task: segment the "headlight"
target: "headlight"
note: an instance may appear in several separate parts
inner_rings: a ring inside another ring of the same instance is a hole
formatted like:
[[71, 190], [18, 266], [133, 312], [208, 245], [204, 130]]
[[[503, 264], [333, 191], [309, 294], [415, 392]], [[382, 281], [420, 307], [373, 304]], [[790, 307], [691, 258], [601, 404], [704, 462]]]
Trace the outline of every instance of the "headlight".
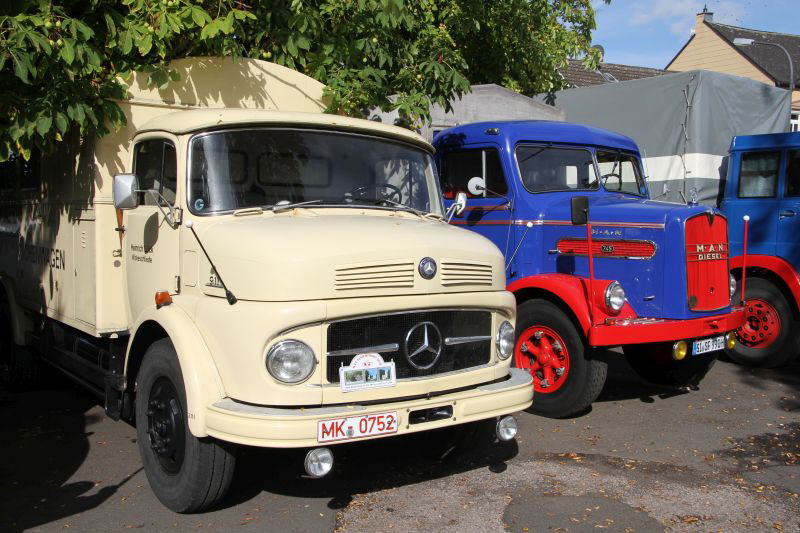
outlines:
[[605, 304], [609, 311], [615, 314], [621, 310], [625, 301], [625, 292], [621, 285], [616, 281], [612, 281], [607, 287], [605, 291]]
[[496, 343], [498, 354], [501, 359], [507, 359], [513, 352], [515, 337], [515, 333], [514, 328], [508, 321], [504, 321], [501, 325], [497, 334]]
[[729, 289], [730, 297], [732, 298], [736, 290], [737, 286], [737, 282], [733, 274], [729, 274]]
[[313, 350], [305, 343], [295, 340], [286, 340], [277, 343], [268, 351], [266, 364], [269, 373], [276, 379], [282, 382], [292, 384], [299, 383], [307, 379], [315, 369], [316, 359]]

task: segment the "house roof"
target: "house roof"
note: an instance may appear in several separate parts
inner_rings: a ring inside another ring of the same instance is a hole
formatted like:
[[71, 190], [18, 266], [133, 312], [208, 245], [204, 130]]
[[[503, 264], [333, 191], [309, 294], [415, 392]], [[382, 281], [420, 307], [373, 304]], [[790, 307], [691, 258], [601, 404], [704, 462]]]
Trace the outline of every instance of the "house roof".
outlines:
[[581, 60], [571, 59], [566, 67], [560, 69], [560, 73], [571, 87], [582, 87], [603, 84], [618, 81], [624, 81], [657, 76], [669, 73], [667, 70], [609, 63], [601, 63], [596, 70], [592, 71], [585, 68]]
[[768, 43], [781, 45], [787, 50], [792, 58], [796, 87], [798, 84], [797, 80], [800, 75], [800, 35], [769, 32], [732, 26], [706, 21], [707, 25], [729, 43], [733, 47], [768, 75], [780, 86], [788, 86], [789, 74], [788, 61], [782, 51], [773, 46], [765, 46], [755, 45], [742, 47], [733, 45], [734, 38], [746, 38]]

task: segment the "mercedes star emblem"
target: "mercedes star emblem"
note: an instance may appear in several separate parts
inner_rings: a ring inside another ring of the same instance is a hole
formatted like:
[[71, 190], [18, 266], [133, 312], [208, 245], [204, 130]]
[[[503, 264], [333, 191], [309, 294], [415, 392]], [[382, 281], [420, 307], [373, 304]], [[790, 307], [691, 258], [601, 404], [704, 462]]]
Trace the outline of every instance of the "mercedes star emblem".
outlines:
[[427, 370], [434, 366], [438, 361], [442, 351], [443, 345], [443, 340], [440, 332], [437, 326], [433, 322], [426, 321], [417, 324], [410, 329], [406, 336], [404, 348], [406, 358], [411, 366], [418, 370]]
[[430, 257], [425, 257], [419, 262], [418, 270], [421, 276], [425, 279], [432, 279], [436, 273], [437, 267], [435, 260]]

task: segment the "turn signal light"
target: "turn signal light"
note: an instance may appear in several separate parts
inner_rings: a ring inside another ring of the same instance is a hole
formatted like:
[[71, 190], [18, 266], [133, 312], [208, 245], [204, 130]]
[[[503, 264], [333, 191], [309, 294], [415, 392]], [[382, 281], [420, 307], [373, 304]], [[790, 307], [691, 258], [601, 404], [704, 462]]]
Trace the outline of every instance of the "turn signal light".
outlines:
[[159, 291], [155, 293], [155, 301], [157, 308], [159, 308], [165, 305], [168, 305], [172, 303], [172, 298], [168, 291]]
[[684, 359], [688, 352], [688, 346], [685, 341], [681, 340], [673, 344], [672, 352], [672, 356], [675, 360], [679, 361]]
[[736, 345], [736, 337], [734, 333], [733, 332], [729, 332], [726, 336], [726, 348], [730, 350], [734, 349]]

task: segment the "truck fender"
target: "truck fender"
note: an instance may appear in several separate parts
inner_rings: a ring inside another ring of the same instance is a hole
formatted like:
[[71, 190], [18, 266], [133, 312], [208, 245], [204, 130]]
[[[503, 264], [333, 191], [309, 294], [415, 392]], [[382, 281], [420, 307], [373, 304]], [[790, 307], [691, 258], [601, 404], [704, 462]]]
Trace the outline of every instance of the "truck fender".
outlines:
[[[563, 303], [577, 320], [581, 330], [588, 338], [591, 325], [589, 306], [589, 280], [581, 277], [556, 273], [547, 273], [518, 279], [507, 286], [507, 289], [516, 295], [527, 290], [533, 290], [540, 294], [545, 293], [552, 299], [558, 300]], [[595, 288], [594, 295], [595, 304], [593, 310], [595, 324], [601, 323], [607, 318], [621, 319], [635, 318], [636, 314], [630, 305], [626, 302], [620, 312], [615, 315], [609, 315], [602, 305], [604, 291], [611, 280], [594, 279]]]
[[[789, 262], [779, 257], [764, 255], [752, 254], [748, 254], [746, 262], [747, 269], [762, 269], [770, 272], [782, 280], [789, 289], [793, 297], [793, 302], [796, 309], [800, 306], [800, 276]], [[730, 259], [730, 265], [731, 271], [741, 270], [743, 265], [743, 256], [737, 256]]]
[[22, 346], [26, 344], [25, 334], [27, 322], [24, 314], [17, 302], [14, 287], [13, 279], [5, 275], [0, 274], [0, 281], [8, 302], [14, 340], [17, 345]]
[[144, 310], [138, 318], [132, 332], [126, 355], [126, 377], [129, 370], [128, 366], [131, 360], [131, 349], [135, 344], [137, 334], [145, 325], [154, 323], [163, 329], [172, 343], [176, 351], [185, 386], [187, 417], [189, 429], [195, 437], [204, 437], [208, 435], [205, 420], [206, 407], [225, 397], [224, 387], [210, 352], [195, 324], [180, 307], [171, 304], [157, 308], [153, 306]]

